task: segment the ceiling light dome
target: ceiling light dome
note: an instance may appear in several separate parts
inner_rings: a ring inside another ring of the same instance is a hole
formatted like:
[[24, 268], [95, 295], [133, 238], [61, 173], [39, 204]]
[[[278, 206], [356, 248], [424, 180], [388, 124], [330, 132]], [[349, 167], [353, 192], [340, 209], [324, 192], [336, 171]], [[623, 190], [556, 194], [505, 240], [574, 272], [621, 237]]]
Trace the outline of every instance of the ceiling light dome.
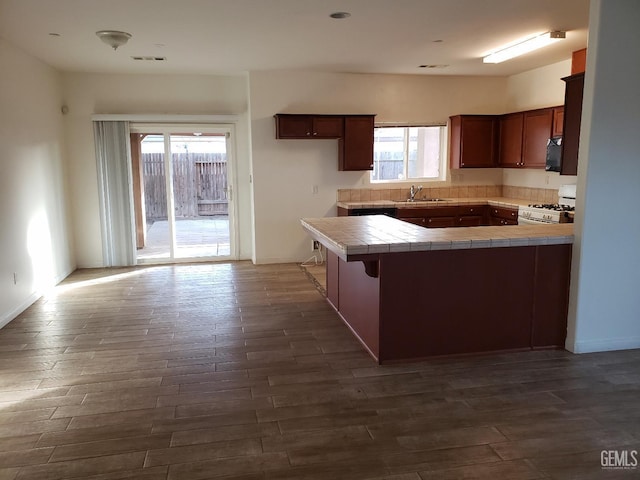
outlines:
[[103, 30], [96, 32], [96, 35], [105, 43], [110, 46], [115, 50], [119, 47], [127, 43], [132, 36], [132, 35], [126, 32], [110, 30]]

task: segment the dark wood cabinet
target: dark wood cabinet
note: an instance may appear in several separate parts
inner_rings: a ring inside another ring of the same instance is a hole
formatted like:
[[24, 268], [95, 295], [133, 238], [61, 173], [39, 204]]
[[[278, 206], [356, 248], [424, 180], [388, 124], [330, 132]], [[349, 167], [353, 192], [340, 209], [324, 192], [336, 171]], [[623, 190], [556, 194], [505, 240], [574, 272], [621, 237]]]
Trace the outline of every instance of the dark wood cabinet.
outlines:
[[579, 73], [562, 79], [566, 82], [565, 91], [564, 120], [563, 127], [563, 141], [562, 150], [561, 175], [577, 175], [578, 155], [581, 121], [583, 93], [584, 87], [584, 73]]
[[457, 226], [481, 226], [488, 225], [488, 205], [470, 205], [468, 206], [462, 206], [458, 207], [458, 211]]
[[338, 139], [338, 158], [339, 170], [350, 171], [373, 170], [374, 115], [326, 115], [304, 114], [275, 114], [276, 126], [276, 139]]
[[434, 228], [453, 227], [457, 226], [458, 212], [458, 207], [452, 206], [442, 206], [444, 207], [426, 208], [405, 208], [396, 210], [398, 219], [429, 228]]
[[500, 127], [499, 142], [499, 166], [507, 168], [544, 168], [546, 163], [546, 153], [547, 141], [552, 135], [552, 130], [554, 114], [554, 107], [507, 114], [501, 116], [499, 123]]
[[564, 111], [564, 106], [553, 107], [553, 116], [552, 137], [563, 136]]
[[502, 115], [499, 122], [499, 165], [502, 167], [517, 167], [521, 166], [522, 158], [522, 140], [524, 117], [522, 112]]
[[506, 225], [518, 225], [518, 208], [499, 207], [477, 204], [468, 205], [447, 206], [396, 208], [387, 207], [355, 209], [348, 209], [338, 206], [338, 216], [350, 216], [366, 214], [384, 214], [392, 216], [406, 222], [429, 228], [437, 228], [471, 226]]
[[498, 121], [496, 115], [459, 115], [450, 117], [450, 162], [451, 168], [488, 168], [497, 167], [497, 155]]
[[547, 143], [552, 134], [553, 108], [547, 108], [526, 112], [524, 113], [522, 145], [522, 166], [533, 168], [545, 168], [546, 160]]
[[339, 140], [339, 170], [344, 171], [352, 171], [373, 170], [374, 115], [359, 115], [357, 116], [346, 116], [344, 119], [344, 135]]
[[490, 223], [492, 225], [518, 225], [518, 210], [513, 208], [491, 206], [489, 209]]
[[314, 115], [280, 114], [276, 114], [276, 139], [301, 139], [316, 138], [321, 139], [332, 138], [334, 139], [342, 137], [344, 132], [344, 118], [340, 116]]
[[409, 208], [397, 210], [397, 218], [407, 222], [423, 226], [427, 228], [437, 228], [467, 226], [482, 226], [488, 224], [488, 206], [484, 205], [470, 205], [468, 206], [447, 206], [431, 208]]

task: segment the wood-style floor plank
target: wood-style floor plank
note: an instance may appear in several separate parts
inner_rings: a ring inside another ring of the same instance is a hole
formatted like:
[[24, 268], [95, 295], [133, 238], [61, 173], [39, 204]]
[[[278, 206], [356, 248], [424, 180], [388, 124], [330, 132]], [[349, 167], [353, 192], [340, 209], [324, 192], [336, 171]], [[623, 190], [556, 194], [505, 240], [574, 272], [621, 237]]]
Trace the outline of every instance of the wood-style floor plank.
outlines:
[[255, 266], [247, 262], [79, 270], [0, 331], [0, 480], [51, 480], [74, 479], [109, 480], [308, 480], [587, 479], [640, 477], [640, 469], [603, 470], [600, 465], [600, 450], [640, 450], [640, 350], [578, 355], [559, 350], [488, 354], [377, 366], [323, 298], [323, 280], [315, 281], [296, 264]]

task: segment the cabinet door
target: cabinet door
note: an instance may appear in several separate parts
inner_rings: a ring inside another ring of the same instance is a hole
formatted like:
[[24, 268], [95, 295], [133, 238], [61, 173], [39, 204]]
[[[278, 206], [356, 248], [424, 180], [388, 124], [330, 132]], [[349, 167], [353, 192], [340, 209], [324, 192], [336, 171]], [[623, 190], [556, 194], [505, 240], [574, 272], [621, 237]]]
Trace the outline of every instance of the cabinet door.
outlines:
[[485, 225], [485, 220], [483, 216], [475, 215], [468, 215], [464, 216], [459, 216], [457, 226], [481, 226]]
[[278, 114], [276, 117], [276, 139], [291, 139], [310, 138], [312, 131], [312, 116], [308, 115], [294, 115]]
[[352, 171], [373, 170], [374, 122], [374, 115], [360, 115], [358, 116], [346, 116], [344, 120], [344, 136], [339, 141], [339, 170], [344, 171]]
[[492, 115], [459, 115], [450, 118], [451, 131], [450, 136], [450, 160], [451, 168], [489, 168], [497, 166], [497, 150], [496, 146], [497, 136], [497, 117]]
[[343, 126], [344, 124], [343, 117], [337, 116], [314, 116], [312, 119], [312, 137], [317, 138], [340, 138], [343, 134]]
[[553, 119], [552, 136], [554, 137], [563, 135], [564, 111], [564, 107], [553, 107]]
[[522, 142], [524, 113], [514, 113], [501, 116], [500, 122], [499, 145], [499, 164], [503, 167], [520, 167], [522, 162]]
[[457, 217], [453, 216], [449, 216], [445, 217], [430, 217], [425, 219], [425, 226], [428, 228], [436, 228], [453, 227], [457, 226]]
[[491, 225], [518, 225], [518, 210], [512, 208], [494, 207], [490, 208]]
[[553, 112], [551, 108], [529, 111], [524, 113], [522, 158], [522, 162], [525, 167], [532, 168], [544, 168], [546, 164], [546, 157], [547, 141], [551, 137], [552, 129]]
[[566, 83], [564, 117], [562, 154], [561, 175], [577, 175], [578, 157], [578, 148], [579, 144], [583, 94], [584, 82], [584, 73], [580, 73], [563, 79]]

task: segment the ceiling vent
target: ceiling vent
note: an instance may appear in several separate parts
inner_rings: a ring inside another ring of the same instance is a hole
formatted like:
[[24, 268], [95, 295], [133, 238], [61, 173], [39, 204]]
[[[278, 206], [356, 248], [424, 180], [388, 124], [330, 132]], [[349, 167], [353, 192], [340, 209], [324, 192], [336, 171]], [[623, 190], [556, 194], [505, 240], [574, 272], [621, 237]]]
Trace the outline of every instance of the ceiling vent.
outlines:
[[131, 58], [136, 61], [151, 61], [155, 62], [166, 61], [166, 57], [148, 56], [132, 56]]

